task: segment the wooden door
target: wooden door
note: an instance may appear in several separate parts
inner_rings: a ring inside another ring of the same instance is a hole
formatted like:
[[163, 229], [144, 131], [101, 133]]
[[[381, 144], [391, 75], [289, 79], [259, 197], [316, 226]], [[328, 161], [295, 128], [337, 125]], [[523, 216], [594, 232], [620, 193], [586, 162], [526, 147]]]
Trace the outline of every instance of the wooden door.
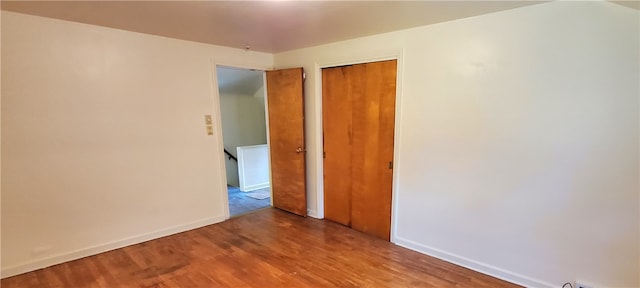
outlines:
[[351, 164], [352, 136], [352, 105], [351, 94], [349, 90], [349, 67], [336, 67], [322, 70], [323, 110], [324, 183], [325, 218], [349, 226], [351, 225], [351, 178], [352, 168]]
[[393, 153], [395, 118], [396, 72], [396, 60], [370, 63], [352, 66], [355, 80], [351, 82], [354, 90], [352, 94], [354, 106], [353, 111], [353, 150], [352, 199], [351, 203], [352, 215], [352, 228], [388, 240], [390, 236], [393, 163]]
[[304, 127], [303, 72], [302, 68], [266, 71], [269, 129], [271, 170], [273, 206], [286, 211], [303, 216], [307, 216], [306, 199]]
[[324, 163], [325, 179], [325, 218], [350, 226], [354, 229], [388, 240], [390, 236], [394, 130], [395, 122], [396, 60], [391, 60], [332, 68], [323, 69], [323, 118], [325, 159]]

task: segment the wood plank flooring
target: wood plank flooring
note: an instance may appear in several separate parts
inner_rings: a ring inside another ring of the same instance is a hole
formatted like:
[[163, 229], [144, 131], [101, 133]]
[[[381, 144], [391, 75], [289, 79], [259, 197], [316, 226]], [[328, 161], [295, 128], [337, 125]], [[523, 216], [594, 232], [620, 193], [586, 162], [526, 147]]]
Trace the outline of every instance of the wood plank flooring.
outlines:
[[332, 222], [296, 216], [273, 208], [269, 208], [213, 225], [123, 248], [4, 279], [0, 283], [2, 288], [21, 287], [477, 287], [519, 287], [512, 284], [403, 248]]

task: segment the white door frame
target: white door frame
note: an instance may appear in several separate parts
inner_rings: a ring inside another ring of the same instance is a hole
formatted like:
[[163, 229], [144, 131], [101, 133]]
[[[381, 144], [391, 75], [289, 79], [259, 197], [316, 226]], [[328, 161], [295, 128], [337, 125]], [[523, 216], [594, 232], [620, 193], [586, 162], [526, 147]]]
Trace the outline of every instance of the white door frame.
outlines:
[[[270, 164], [270, 152], [269, 131], [268, 112], [266, 86], [266, 71], [271, 69], [273, 67], [261, 67], [242, 65], [244, 64], [220, 62], [213, 60], [211, 62], [212, 83], [213, 106], [213, 112], [217, 115], [212, 115], [214, 122], [214, 135], [219, 135], [216, 138], [216, 151], [222, 152], [224, 148], [222, 129], [221, 109], [217, 70], [217, 66], [224, 67], [262, 71], [262, 74], [264, 86], [265, 116], [266, 132], [268, 151], [268, 158]], [[227, 185], [225, 157], [224, 154], [219, 160], [218, 166], [220, 172], [218, 176], [220, 177], [219, 181], [221, 190], [223, 195], [221, 200], [223, 204], [224, 218], [226, 220], [230, 219], [229, 204], [229, 200], [227, 190]], [[273, 197], [271, 197], [271, 205], [273, 205]], [[270, 181], [271, 183], [271, 172], [269, 172]]]

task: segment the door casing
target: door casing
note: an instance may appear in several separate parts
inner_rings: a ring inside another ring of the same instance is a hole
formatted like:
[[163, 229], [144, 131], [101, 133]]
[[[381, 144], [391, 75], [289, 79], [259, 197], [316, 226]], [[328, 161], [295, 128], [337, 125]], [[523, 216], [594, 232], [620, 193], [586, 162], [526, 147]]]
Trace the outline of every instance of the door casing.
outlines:
[[[218, 135], [216, 142], [216, 151], [223, 151], [224, 147], [224, 144], [222, 136], [222, 125], [220, 99], [217, 69], [218, 66], [262, 71], [263, 85], [266, 88], [266, 78], [265, 71], [270, 69], [271, 67], [248, 66], [238, 63], [219, 62], [212, 60], [211, 63], [213, 101], [213, 109], [214, 113], [213, 118], [217, 120], [214, 121], [214, 135]], [[225, 172], [225, 157], [219, 157], [218, 169], [221, 171], [219, 180], [220, 186], [220, 191], [224, 191], [222, 200], [223, 204], [224, 219], [226, 220], [230, 218], [228, 193], [226, 193], [227, 189], [227, 181]], [[269, 125], [266, 89], [265, 90], [265, 117], [267, 144], [269, 148]], [[270, 197], [271, 201], [269, 205], [273, 205], [273, 197]]]

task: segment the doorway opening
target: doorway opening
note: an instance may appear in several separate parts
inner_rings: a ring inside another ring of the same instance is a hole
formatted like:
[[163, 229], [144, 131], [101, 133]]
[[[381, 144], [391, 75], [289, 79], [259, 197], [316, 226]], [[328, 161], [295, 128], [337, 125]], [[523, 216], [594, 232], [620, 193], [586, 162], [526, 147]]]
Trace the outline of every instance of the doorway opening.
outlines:
[[254, 70], [220, 66], [216, 66], [216, 70], [220, 101], [220, 105], [227, 187], [229, 211], [230, 216], [233, 217], [271, 206], [271, 193], [269, 151], [267, 143], [264, 72]]

